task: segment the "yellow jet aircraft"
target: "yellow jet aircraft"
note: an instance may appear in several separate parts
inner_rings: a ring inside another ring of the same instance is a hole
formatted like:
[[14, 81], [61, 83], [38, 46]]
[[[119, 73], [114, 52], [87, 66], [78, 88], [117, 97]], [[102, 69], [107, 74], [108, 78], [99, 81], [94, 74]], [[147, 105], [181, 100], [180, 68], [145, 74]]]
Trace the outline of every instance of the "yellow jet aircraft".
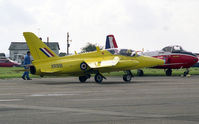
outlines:
[[97, 51], [91, 52], [72, 55], [68, 56], [60, 57], [58, 56], [46, 45], [34, 34], [30, 32], [24, 32], [23, 34], [24, 36], [33, 58], [33, 65], [30, 66], [30, 70], [31, 74], [39, 75], [42, 77], [45, 75], [53, 75], [53, 76], [65, 74], [65, 75], [78, 76], [80, 81], [80, 82], [84, 82], [89, 78], [91, 77], [91, 74], [95, 74], [95, 78], [94, 78], [97, 83], [102, 83], [103, 79], [107, 79], [101, 74], [104, 73], [118, 71], [124, 71], [126, 74], [123, 75], [123, 80], [127, 82], [130, 82], [133, 76], [130, 70], [135, 69], [137, 69], [147, 67], [151, 67], [160, 65], [165, 64], [163, 60], [145, 56], [138, 55], [134, 50], [128, 49], [112, 49], [100, 50], [99, 47], [96, 47]]

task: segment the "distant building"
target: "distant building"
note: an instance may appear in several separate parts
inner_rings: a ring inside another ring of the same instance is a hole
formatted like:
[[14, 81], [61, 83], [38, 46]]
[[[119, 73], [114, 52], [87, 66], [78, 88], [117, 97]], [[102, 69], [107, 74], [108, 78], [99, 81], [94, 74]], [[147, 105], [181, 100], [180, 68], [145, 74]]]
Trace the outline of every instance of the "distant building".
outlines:
[[[11, 59], [20, 63], [23, 61], [24, 54], [25, 56], [28, 50], [29, 52], [29, 49], [26, 43], [27, 42], [11, 42], [11, 44], [9, 48], [10, 57]], [[46, 45], [58, 55], [59, 55], [59, 49], [60, 51], [59, 43], [57, 42], [44, 42]]]

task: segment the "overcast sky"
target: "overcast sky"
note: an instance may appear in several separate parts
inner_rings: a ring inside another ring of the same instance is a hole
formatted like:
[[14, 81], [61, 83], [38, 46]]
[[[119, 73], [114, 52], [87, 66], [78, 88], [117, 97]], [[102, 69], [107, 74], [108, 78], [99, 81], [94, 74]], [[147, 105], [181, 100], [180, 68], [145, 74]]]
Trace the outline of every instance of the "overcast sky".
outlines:
[[135, 50], [140, 50], [144, 47], [144, 50], [158, 50], [169, 45], [181, 45], [186, 50], [194, 52], [199, 52], [199, 0], [0, 0], [0, 52], [9, 53], [8, 49], [11, 42], [21, 41], [25, 41], [22, 34], [24, 32], [32, 32], [41, 37], [46, 41], [48, 35], [51, 41], [58, 41], [62, 52], [66, 52], [66, 35], [68, 31], [70, 34], [70, 38], [72, 39], [70, 52], [74, 52], [74, 50], [80, 51], [87, 43], [87, 42], [94, 43], [104, 46], [107, 33], [115, 35], [116, 40], [120, 48], [131, 48]]

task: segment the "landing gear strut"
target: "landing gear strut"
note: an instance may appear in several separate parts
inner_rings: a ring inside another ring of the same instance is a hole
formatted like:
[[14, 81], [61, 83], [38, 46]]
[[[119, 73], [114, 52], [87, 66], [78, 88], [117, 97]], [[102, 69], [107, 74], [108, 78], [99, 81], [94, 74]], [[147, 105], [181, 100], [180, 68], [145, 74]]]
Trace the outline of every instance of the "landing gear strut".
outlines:
[[187, 68], [183, 75], [185, 78], [189, 73], [189, 69]]
[[140, 76], [144, 76], [144, 74], [143, 70], [139, 69], [137, 71], [137, 75]]
[[133, 75], [130, 70], [126, 71], [125, 70], [126, 74], [124, 75], [123, 76], [123, 80], [126, 82], [130, 82], [133, 76]]
[[166, 70], [166, 76], [171, 76], [172, 74], [172, 68], [171, 70], [170, 68]]

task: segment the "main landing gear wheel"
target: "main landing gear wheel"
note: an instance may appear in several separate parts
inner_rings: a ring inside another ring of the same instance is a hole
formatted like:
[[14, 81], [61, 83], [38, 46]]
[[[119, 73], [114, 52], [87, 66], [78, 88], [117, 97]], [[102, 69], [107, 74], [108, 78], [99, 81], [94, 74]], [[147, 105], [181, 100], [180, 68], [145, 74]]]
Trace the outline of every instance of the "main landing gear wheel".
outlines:
[[85, 62], [82, 62], [80, 65], [80, 69], [84, 71], [87, 70], [88, 66]]
[[144, 76], [144, 74], [143, 70], [139, 69], [137, 71], [137, 75], [140, 76]]
[[91, 75], [87, 75], [83, 76], [79, 76], [79, 81], [83, 83], [86, 82], [87, 79], [91, 77]]
[[96, 74], [95, 77], [94, 77], [96, 82], [98, 83], [102, 83], [103, 79], [103, 76], [100, 74]]
[[166, 76], [171, 76], [172, 74], [172, 69], [167, 69], [166, 72]]
[[81, 83], [86, 82], [87, 78], [86, 76], [79, 76], [80, 83], [81, 82], [83, 82]]
[[125, 74], [124, 76], [123, 74], [123, 80], [126, 82], [130, 82], [132, 78], [133, 77], [129, 74]]
[[126, 82], [130, 82], [133, 76], [130, 70], [126, 71], [125, 70], [126, 74], [124, 75], [123, 76], [123, 80]]

